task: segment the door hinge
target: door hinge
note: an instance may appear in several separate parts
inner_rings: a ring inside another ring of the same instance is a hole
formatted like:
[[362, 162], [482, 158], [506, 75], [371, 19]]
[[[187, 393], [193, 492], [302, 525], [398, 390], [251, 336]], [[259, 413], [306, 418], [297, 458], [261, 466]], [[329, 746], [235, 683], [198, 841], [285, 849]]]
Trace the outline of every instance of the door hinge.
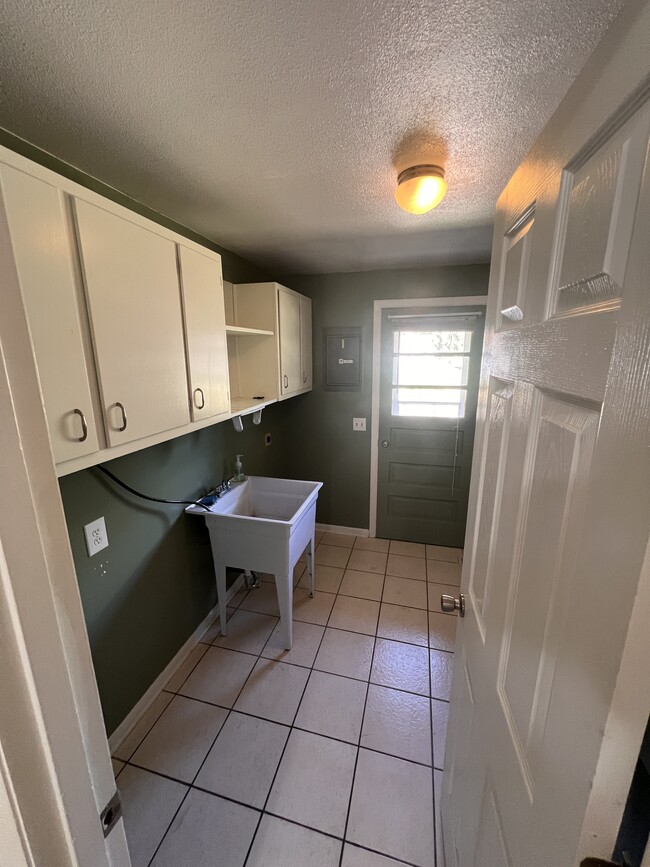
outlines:
[[118, 789], [116, 791], [100, 815], [100, 820], [102, 827], [104, 837], [105, 839], [122, 816], [122, 808], [120, 795]]

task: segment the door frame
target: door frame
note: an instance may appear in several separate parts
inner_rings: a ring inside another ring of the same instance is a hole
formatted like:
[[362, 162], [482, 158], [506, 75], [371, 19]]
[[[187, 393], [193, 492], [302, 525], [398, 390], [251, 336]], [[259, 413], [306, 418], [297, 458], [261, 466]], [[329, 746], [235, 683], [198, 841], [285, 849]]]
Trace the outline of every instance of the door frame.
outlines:
[[394, 308], [437, 307], [467, 307], [480, 305], [484, 308], [487, 304], [487, 291], [485, 295], [440, 296], [425, 298], [417, 298], [382, 300], [374, 300], [373, 321], [372, 385], [371, 412], [371, 453], [370, 476], [369, 535], [372, 539], [376, 536], [377, 514], [379, 438], [380, 392], [381, 331], [383, 310]]
[[0, 653], [3, 690], [13, 701], [0, 703], [0, 773], [4, 795], [0, 799], [0, 828], [7, 828], [14, 848], [22, 848], [23, 861], [30, 866], [46, 862], [53, 867], [127, 867], [131, 864], [121, 818], [105, 841], [99, 816], [116, 790], [86, 627], [49, 438], [42, 397], [3, 204], [0, 195], [0, 281], [3, 287], [3, 313], [0, 319], [0, 440], [3, 445], [0, 466], [0, 486], [12, 495], [0, 499]]

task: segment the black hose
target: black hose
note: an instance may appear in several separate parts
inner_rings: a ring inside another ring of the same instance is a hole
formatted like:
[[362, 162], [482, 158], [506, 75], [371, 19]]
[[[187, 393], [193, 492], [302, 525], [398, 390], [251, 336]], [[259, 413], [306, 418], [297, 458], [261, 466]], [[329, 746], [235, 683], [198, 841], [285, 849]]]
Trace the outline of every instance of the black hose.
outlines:
[[97, 465], [97, 469], [113, 480], [117, 484], [132, 494], [145, 500], [158, 503], [180, 505], [194, 505], [201, 506], [209, 512], [211, 508], [199, 501], [193, 501], [175, 500], [156, 498], [142, 493], [129, 486], [118, 478], [111, 472], [101, 465]]

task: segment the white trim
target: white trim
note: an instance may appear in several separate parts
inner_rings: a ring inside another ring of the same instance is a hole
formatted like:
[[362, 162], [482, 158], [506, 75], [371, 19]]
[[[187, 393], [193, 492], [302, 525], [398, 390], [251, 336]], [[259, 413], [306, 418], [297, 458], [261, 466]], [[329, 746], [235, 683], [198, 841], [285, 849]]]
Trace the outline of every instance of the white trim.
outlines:
[[[214, 622], [218, 615], [218, 603], [210, 611], [141, 698], [107, 740], [111, 754], [115, 751], [144, 715], [168, 682], [189, 656], [191, 652]], [[243, 572], [231, 586], [227, 592], [226, 597], [226, 603], [235, 595], [244, 584]]]
[[369, 535], [369, 530], [361, 528], [354, 528], [342, 526], [316, 523], [316, 530], [326, 532], [338, 533], [344, 535], [350, 535], [368, 537]]
[[378, 479], [378, 459], [379, 401], [380, 379], [379, 375], [381, 351], [381, 319], [383, 310], [392, 308], [427, 307], [459, 307], [480, 305], [484, 307], [487, 303], [487, 295], [474, 296], [439, 296], [432, 298], [421, 298], [382, 300], [374, 300], [373, 325], [373, 346], [371, 376], [372, 380], [371, 415], [371, 456], [370, 473], [369, 536], [374, 538], [376, 534]]

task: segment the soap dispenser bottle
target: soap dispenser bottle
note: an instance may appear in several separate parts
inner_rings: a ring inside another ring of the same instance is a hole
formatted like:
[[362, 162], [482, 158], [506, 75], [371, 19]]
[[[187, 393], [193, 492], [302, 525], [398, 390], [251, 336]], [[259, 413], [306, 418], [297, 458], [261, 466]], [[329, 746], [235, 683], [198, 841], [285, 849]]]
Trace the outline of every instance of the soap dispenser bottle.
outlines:
[[234, 480], [234, 482], [243, 482], [246, 478], [243, 471], [243, 467], [241, 459], [244, 455], [238, 454], [236, 456]]

